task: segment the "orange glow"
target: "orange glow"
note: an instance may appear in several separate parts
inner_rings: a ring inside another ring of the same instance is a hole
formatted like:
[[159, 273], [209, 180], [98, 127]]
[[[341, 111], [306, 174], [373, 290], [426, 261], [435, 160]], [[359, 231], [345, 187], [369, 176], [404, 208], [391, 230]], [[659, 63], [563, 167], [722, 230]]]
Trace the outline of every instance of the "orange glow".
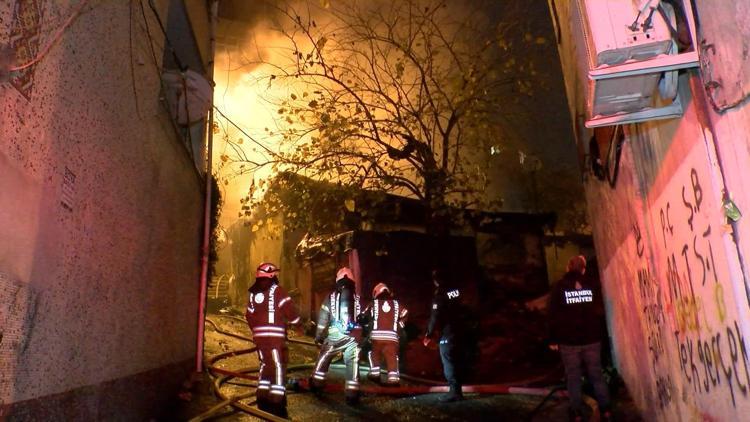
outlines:
[[[227, 119], [217, 113], [215, 118], [220, 130], [214, 137], [214, 165], [224, 194], [224, 211], [221, 216], [225, 223], [236, 220], [241, 206], [239, 199], [247, 195], [249, 186], [272, 176], [278, 170], [270, 164], [251, 170], [251, 165], [240, 163], [243, 157], [248, 161], [265, 164], [272, 158], [263, 148], [277, 153], [283, 147], [275, 135], [280, 131], [277, 122], [277, 105], [272, 104], [272, 99], [287, 98], [292, 89], [278, 78], [269, 83], [275, 69], [270, 63], [289, 60], [283, 56], [283, 39], [269, 27], [260, 26], [248, 31], [246, 38], [218, 44], [216, 60], [214, 102], [216, 107], [233, 122], [241, 127], [242, 131], [233, 126]], [[251, 136], [255, 141], [250, 140], [245, 134]]]

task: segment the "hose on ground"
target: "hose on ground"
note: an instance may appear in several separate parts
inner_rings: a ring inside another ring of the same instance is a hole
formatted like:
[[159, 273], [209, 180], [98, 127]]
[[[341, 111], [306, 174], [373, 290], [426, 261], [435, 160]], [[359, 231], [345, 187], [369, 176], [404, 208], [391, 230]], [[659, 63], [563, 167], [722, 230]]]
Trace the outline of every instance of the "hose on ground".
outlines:
[[[224, 352], [211, 356], [207, 361], [207, 369], [210, 375], [214, 376], [213, 390], [216, 395], [222, 401], [207, 411], [193, 418], [190, 422], [201, 422], [214, 416], [228, 405], [232, 407], [264, 420], [277, 422], [289, 420], [252, 407], [254, 400], [247, 404], [240, 401], [255, 396], [255, 391], [238, 395], [230, 398], [221, 391], [222, 385], [227, 383], [234, 378], [238, 378], [250, 381], [257, 381], [242, 385], [253, 388], [257, 386], [258, 375], [250, 375], [259, 372], [259, 367], [244, 368], [239, 370], [228, 370], [215, 365], [221, 360], [255, 352], [258, 348], [253, 347], [244, 349]], [[551, 397], [561, 397], [568, 396], [561, 386], [551, 388], [535, 388], [522, 386], [543, 379], [549, 375], [545, 375], [525, 380], [511, 385], [507, 384], [494, 384], [464, 385], [461, 390], [465, 393], [496, 394], [511, 394], [543, 396], [543, 400], [538, 404], [530, 414], [529, 418], [533, 417]], [[365, 385], [360, 388], [360, 392], [394, 395], [409, 395], [448, 392], [450, 388], [444, 383], [405, 374], [401, 374], [401, 378], [424, 385], [418, 385], [391, 387], [371, 386]], [[206, 320], [218, 333], [243, 340], [254, 344], [252, 338], [222, 330], [216, 322], [206, 317]], [[314, 363], [289, 365], [287, 371], [291, 372], [297, 370], [313, 368]], [[310, 347], [319, 347], [314, 342], [291, 338], [287, 342]], [[343, 385], [326, 385], [325, 391], [343, 391]], [[297, 385], [303, 389], [307, 389], [307, 379], [300, 379]], [[223, 317], [245, 322], [240, 318], [229, 315], [219, 315]], [[344, 364], [331, 364], [335, 368], [343, 368]], [[360, 367], [360, 372], [370, 372], [366, 367]], [[587, 403], [593, 400], [587, 397]], [[594, 402], [594, 410], [597, 410]]]

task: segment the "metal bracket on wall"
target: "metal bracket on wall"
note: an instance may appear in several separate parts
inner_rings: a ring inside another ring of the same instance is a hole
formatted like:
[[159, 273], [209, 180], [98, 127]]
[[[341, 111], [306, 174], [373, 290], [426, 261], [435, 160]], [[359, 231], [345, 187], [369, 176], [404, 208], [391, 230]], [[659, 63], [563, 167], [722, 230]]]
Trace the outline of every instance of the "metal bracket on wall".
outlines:
[[[696, 41], [696, 28], [692, 5], [689, 0], [684, 0], [682, 3], [685, 20], [690, 34], [692, 49], [676, 54], [662, 54], [646, 60], [634, 61], [589, 69], [587, 73], [589, 83], [587, 107], [590, 118], [586, 120], [585, 126], [589, 128], [664, 119], [676, 118], [683, 114], [683, 103], [676, 87], [677, 81], [677, 70], [692, 68], [698, 68], [700, 59]], [[670, 103], [663, 105], [654, 104], [649, 107], [629, 111], [623, 110], [613, 114], [605, 113], [601, 114], [595, 113], [595, 106], [602, 97], [597, 93], [597, 89], [602, 88], [606, 95], [614, 98], [607, 100], [613, 103], [629, 100], [643, 83], [644, 78], [652, 77], [662, 74], [662, 81], [670, 81], [669, 95], [662, 93], [664, 99], [668, 101], [675, 94], [674, 98]], [[611, 87], [615, 86], [623, 91], [614, 96], [611, 92], [612, 88], [605, 88], [609, 82]], [[665, 77], [670, 75], [664, 72], [672, 72], [671, 79]]]
[[659, 73], [688, 68], [694, 68], [699, 66], [699, 56], [697, 51], [691, 51], [673, 55], [665, 55], [639, 62], [610, 66], [605, 68], [592, 70], [589, 73], [589, 77], [593, 80], [601, 80], [639, 75], [651, 73]]
[[646, 121], [669, 119], [679, 117], [683, 114], [683, 109], [681, 97], [678, 92], [678, 94], [670, 105], [656, 108], [651, 108], [629, 113], [623, 113], [611, 116], [600, 116], [587, 120], [585, 124], [587, 128], [616, 125], [620, 124], [635, 123]]

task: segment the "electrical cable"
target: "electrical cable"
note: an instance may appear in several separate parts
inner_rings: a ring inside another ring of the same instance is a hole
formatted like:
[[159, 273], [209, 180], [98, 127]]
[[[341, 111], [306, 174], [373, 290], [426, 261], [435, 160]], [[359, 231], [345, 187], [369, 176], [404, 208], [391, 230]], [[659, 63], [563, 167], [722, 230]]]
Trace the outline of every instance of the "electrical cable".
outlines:
[[89, 0], [81, 0], [80, 2], [64, 23], [57, 31], [50, 42], [46, 44], [44, 48], [32, 59], [26, 63], [10, 68], [9, 71], [20, 71], [29, 68], [37, 63], [48, 54], [52, 46], [56, 44], [61, 38], [64, 32], [80, 14], [81, 10]]
[[[720, 84], [715, 81], [710, 81], [703, 84], [706, 96], [713, 110], [719, 114], [722, 114], [729, 110], [734, 108], [747, 102], [750, 97], [750, 92], [745, 92], [736, 99], [731, 102], [719, 105], [714, 95], [717, 88], [720, 88]], [[701, 59], [701, 69], [704, 75], [705, 74], [703, 61]]]
[[[150, 28], [143, 3], [143, 0], [138, 0], [144, 25], [141, 27], [146, 30], [147, 41], [151, 55], [157, 79], [159, 83], [162, 93], [168, 92], [162, 77], [163, 73], [163, 69], [159, 67], [159, 62], [154, 47], [154, 43], [158, 44], [154, 39], [151, 33]], [[181, 130], [175, 119], [170, 117], [170, 121], [177, 136], [183, 142], [189, 158], [194, 161], [195, 157], [191, 142], [187, 139], [190, 135], [190, 127], [187, 128], [187, 136], [184, 135]], [[169, 107], [168, 101], [164, 101], [163, 97], [161, 102], [167, 112], [171, 117], [172, 111]], [[168, 40], [165, 33], [165, 46], [168, 46]], [[187, 107], [187, 98], [186, 100], [186, 109]]]
[[138, 0], [144, 22], [145, 27], [149, 45], [154, 65], [157, 71], [158, 77], [162, 86], [163, 90], [163, 81], [161, 81], [161, 74], [163, 73], [162, 69], [158, 66], [158, 61], [153, 45], [154, 40], [151, 34], [150, 29], [143, 5], [142, 0]]
[[137, 92], [135, 71], [133, 63], [134, 58], [133, 57], [133, 1], [129, 0], [128, 2], [129, 14], [128, 20], [129, 54], [129, 66], [131, 77], [131, 85], [134, 97], [135, 103], [134, 101], [137, 117], [142, 120], [143, 118], [140, 111], [138, 94]]
[[148, 0], [149, 6], [154, 14], [156, 18], [160, 28], [165, 38], [165, 42], [178, 67], [179, 71], [183, 71], [187, 69], [179, 58], [177, 54], [175, 49], [170, 41], [163, 23], [159, 14], [152, 0]]
[[214, 105], [214, 109], [225, 119], [233, 126], [249, 139], [251, 141], [262, 148], [273, 157], [278, 157], [278, 154], [275, 153], [259, 141], [249, 135], [246, 131], [233, 121], [221, 111], [218, 107]]
[[619, 173], [619, 168], [623, 143], [625, 139], [624, 130], [621, 125], [616, 125], [609, 145], [607, 156], [607, 160], [605, 164], [605, 169], [606, 177], [610, 187], [614, 189], [616, 184]]

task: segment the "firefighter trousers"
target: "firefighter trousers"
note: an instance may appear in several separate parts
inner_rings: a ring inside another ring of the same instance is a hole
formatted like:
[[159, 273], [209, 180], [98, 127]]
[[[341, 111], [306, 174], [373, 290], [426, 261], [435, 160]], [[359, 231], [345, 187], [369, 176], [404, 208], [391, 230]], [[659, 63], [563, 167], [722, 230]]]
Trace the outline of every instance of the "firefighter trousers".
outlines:
[[256, 392], [258, 404], [261, 405], [266, 403], [277, 404], [281, 404], [285, 403], [286, 391], [285, 381], [288, 356], [287, 348], [283, 345], [261, 342], [257, 342], [257, 351], [260, 364], [258, 387]]
[[319, 386], [324, 384], [331, 361], [339, 352], [343, 352], [343, 355], [346, 367], [346, 396], [358, 395], [359, 389], [359, 361], [360, 346], [354, 338], [349, 336], [346, 336], [334, 339], [328, 338], [323, 344], [313, 372], [312, 380], [314, 385]]
[[381, 369], [381, 357], [384, 361], [387, 374], [387, 384], [397, 384], [400, 382], [399, 363], [398, 350], [399, 352], [399, 344], [394, 341], [372, 340], [372, 349], [368, 355], [370, 366], [370, 372], [369, 376], [374, 379], [379, 380]]

